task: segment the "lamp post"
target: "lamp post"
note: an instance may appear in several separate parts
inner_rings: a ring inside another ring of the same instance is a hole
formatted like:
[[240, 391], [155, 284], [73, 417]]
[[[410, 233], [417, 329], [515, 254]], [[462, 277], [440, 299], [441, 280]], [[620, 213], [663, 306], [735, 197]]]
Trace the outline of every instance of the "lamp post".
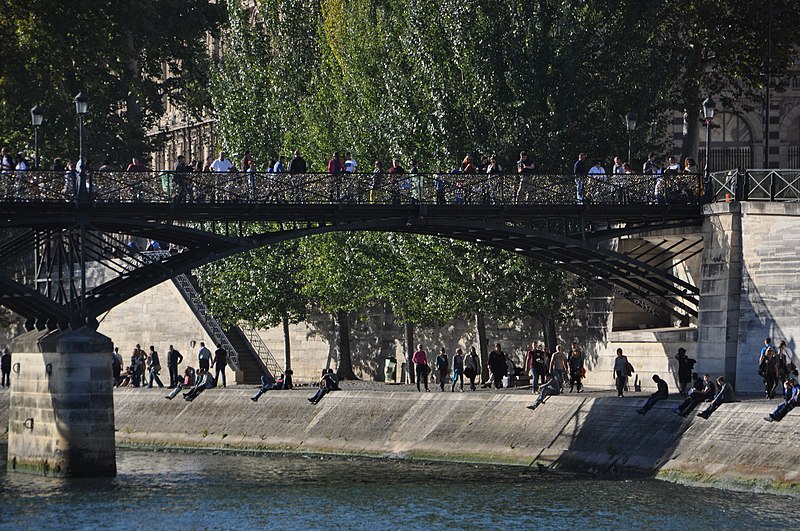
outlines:
[[704, 178], [704, 187], [706, 198], [708, 201], [711, 197], [710, 182], [710, 148], [711, 134], [712, 120], [714, 116], [716, 104], [709, 95], [703, 102], [704, 123], [706, 127], [706, 141]]
[[39, 159], [39, 142], [38, 131], [43, 121], [44, 113], [38, 104], [31, 109], [31, 114], [32, 124], [34, 128], [35, 136], [35, 148], [34, 169], [38, 169], [40, 160]]
[[627, 113], [625, 117], [627, 131], [628, 133], [628, 163], [630, 164], [632, 161], [632, 136], [636, 129], [637, 123], [637, 114], [632, 111]]
[[84, 169], [83, 150], [83, 117], [88, 111], [88, 97], [81, 91], [76, 95], [75, 100], [76, 112], [79, 118], [79, 159], [78, 164], [80, 164], [79, 181], [79, 188], [77, 196], [79, 201], [87, 199], [86, 178]]

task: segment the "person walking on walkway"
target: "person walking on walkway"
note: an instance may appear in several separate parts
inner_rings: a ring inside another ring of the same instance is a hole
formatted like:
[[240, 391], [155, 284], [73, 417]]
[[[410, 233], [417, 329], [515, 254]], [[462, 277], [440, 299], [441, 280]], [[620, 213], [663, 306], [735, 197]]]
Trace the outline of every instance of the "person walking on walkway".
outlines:
[[686, 354], [686, 349], [680, 347], [675, 357], [678, 363], [678, 371], [679, 393], [681, 397], [686, 397], [686, 387], [690, 384], [693, 371], [696, 360], [689, 358]]
[[211, 361], [215, 368], [215, 375], [214, 379], [218, 382], [221, 374], [222, 380], [222, 388], [226, 388], [226, 370], [228, 358], [227, 351], [223, 348], [221, 344], [217, 344], [217, 349]]
[[159, 387], [164, 387], [159, 375], [161, 368], [160, 361], [158, 353], [151, 344], [147, 362], [149, 370], [149, 379], [148, 388], [152, 388], [154, 379]]
[[198, 354], [198, 359], [199, 369], [204, 369], [207, 373], [210, 369], [210, 362], [212, 356], [210, 350], [206, 347], [204, 342], [200, 342], [200, 348]]
[[580, 393], [583, 391], [582, 381], [584, 368], [583, 359], [580, 350], [576, 348], [572, 349], [568, 361], [570, 380], [570, 393], [573, 393], [573, 388], [577, 387], [577, 392]]
[[775, 398], [774, 391], [779, 379], [779, 369], [778, 360], [775, 355], [775, 351], [773, 347], [769, 345], [759, 359], [758, 374], [763, 377], [767, 400]]
[[657, 391], [651, 394], [643, 406], [636, 411], [642, 415], [646, 414], [657, 402], [668, 398], [668, 384], [656, 374], [653, 374], [652, 378], [657, 386]]
[[423, 349], [421, 344], [417, 344], [417, 348], [412, 357], [412, 362], [415, 366], [416, 372], [416, 384], [418, 392], [420, 392], [420, 382], [424, 382], [425, 391], [429, 392], [428, 383], [429, 366], [426, 353]]
[[464, 360], [463, 351], [461, 348], [457, 348], [452, 360], [452, 379], [451, 392], [454, 392], [457, 381], [460, 381], [460, 391], [464, 392]]
[[489, 353], [488, 362], [489, 368], [492, 374], [492, 383], [496, 389], [502, 388], [502, 382], [503, 376], [505, 376], [507, 372], [507, 366], [505, 353], [501, 349], [501, 343], [496, 343], [493, 351]]
[[173, 345], [169, 345], [167, 357], [168, 370], [170, 379], [170, 383], [169, 388], [174, 388], [177, 386], [179, 377], [179, 364], [183, 361], [183, 357], [178, 350], [174, 349]]
[[629, 363], [627, 357], [623, 355], [623, 351], [622, 348], [617, 348], [617, 357], [615, 358], [614, 369], [615, 383], [618, 397], [624, 397], [623, 392], [626, 386], [628, 378], [632, 372], [632, 367]]
[[446, 382], [448, 378], [449, 368], [449, 362], [445, 347], [441, 347], [440, 352], [437, 357], [435, 361], [436, 367], [438, 374], [439, 383], [441, 392], [444, 392], [445, 381]]
[[549, 371], [553, 378], [560, 382], [561, 388], [563, 389], [565, 380], [569, 369], [566, 355], [563, 351], [561, 345], [556, 345], [556, 351], [551, 358]]
[[0, 357], [0, 373], [2, 373], [2, 380], [0, 384], [0, 387], [5, 387], [10, 388], [10, 375], [12, 363], [11, 362], [11, 354], [8, 348], [4, 348]]
[[474, 346], [470, 346], [470, 351], [467, 355], [464, 361], [464, 373], [470, 382], [470, 388], [472, 391], [476, 391], [475, 378], [480, 374], [481, 370], [480, 358], [479, 357]]

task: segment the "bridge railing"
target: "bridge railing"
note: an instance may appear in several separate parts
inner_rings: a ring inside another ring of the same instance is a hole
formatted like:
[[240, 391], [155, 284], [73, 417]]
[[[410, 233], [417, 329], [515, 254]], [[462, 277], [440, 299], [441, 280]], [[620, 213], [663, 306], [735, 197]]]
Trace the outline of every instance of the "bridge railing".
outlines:
[[[231, 172], [227, 173], [206, 173], [94, 171], [84, 176], [86, 190], [83, 196], [97, 202], [227, 203], [260, 203], [314, 204], [337, 203], [360, 204], [482, 204], [505, 205], [526, 204], [539, 205], [592, 204], [694, 204], [702, 201], [701, 177], [696, 174], [663, 174], [659, 175], [619, 174], [577, 176], [569, 174], [444, 174], [436, 173], [372, 174], [366, 173], [330, 175], [321, 173], [300, 174]], [[73, 173], [38, 171], [24, 171], [7, 175], [4, 192], [4, 201], [74, 201], [80, 190], [80, 179]]]
[[710, 176], [710, 201], [717, 202], [736, 200], [743, 201], [770, 201], [793, 202], [800, 201], [800, 169], [734, 169], [729, 171], [713, 172]]

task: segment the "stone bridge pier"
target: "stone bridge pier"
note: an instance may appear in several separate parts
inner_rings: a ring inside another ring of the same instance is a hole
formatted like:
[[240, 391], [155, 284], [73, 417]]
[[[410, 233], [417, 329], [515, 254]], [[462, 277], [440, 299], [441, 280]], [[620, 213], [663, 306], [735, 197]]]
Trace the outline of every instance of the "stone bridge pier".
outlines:
[[718, 368], [718, 372], [734, 378], [737, 391], [750, 393], [763, 392], [762, 380], [757, 373], [757, 361], [766, 337], [771, 337], [776, 348], [784, 340], [794, 361], [799, 367], [800, 315], [800, 203], [746, 201], [712, 204], [704, 206], [704, 248], [702, 261], [700, 310], [698, 317], [698, 355]]
[[12, 344], [13, 358], [12, 382], [9, 409], [8, 470], [58, 477], [100, 477], [116, 475], [114, 417], [111, 354], [113, 345], [110, 339], [86, 326], [73, 331], [31, 331], [15, 338]]

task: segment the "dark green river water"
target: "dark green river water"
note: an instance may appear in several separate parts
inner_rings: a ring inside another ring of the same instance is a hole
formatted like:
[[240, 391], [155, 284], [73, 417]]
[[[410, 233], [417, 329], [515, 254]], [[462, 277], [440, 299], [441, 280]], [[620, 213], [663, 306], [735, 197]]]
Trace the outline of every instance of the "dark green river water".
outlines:
[[158, 529], [181, 530], [208, 529], [548, 529], [798, 529], [799, 499], [763, 494], [736, 493], [708, 488], [693, 488], [653, 480], [595, 479], [541, 472], [520, 468], [378, 460], [266, 455], [252, 456], [170, 453], [123, 450], [118, 452], [118, 477], [105, 480], [59, 480], [0, 472], [0, 529]]

